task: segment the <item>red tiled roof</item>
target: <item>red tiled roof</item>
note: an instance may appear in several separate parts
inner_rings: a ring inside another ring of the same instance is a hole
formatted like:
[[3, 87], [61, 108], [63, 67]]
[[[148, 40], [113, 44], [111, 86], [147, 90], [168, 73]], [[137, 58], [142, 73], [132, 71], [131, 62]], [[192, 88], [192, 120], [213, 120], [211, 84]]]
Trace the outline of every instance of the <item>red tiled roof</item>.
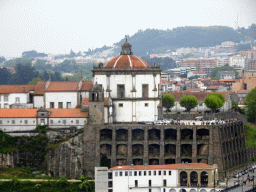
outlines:
[[190, 89], [185, 90], [188, 91], [192, 91], [190, 92], [195, 91], [199, 92], [201, 90], [198, 88], [193, 88], [195, 89], [192, 88]]
[[93, 82], [91, 81], [83, 81], [83, 83], [81, 87], [80, 91], [89, 91], [89, 89], [93, 86]]
[[34, 95], [44, 95], [44, 91], [46, 82], [42, 81], [40, 81], [40, 83], [39, 81], [35, 87]]
[[[175, 100], [175, 101], [179, 101], [182, 96], [185, 95], [192, 95], [196, 97], [198, 101], [204, 101], [205, 97], [211, 93], [209, 92], [191, 92], [187, 91], [177, 92], [171, 91], [173, 92], [164, 92], [166, 93], [170, 93], [174, 96]], [[215, 93], [219, 93], [223, 95], [226, 101], [228, 100], [229, 92], [217, 92]]]
[[0, 109], [0, 118], [35, 118], [37, 115], [37, 111], [40, 109]]
[[17, 93], [28, 93], [30, 91], [35, 90], [35, 85], [0, 85], [0, 94], [4, 94]]
[[88, 116], [88, 112], [82, 112], [81, 109], [57, 109], [49, 108], [51, 109], [46, 109], [51, 112], [50, 113], [49, 117], [65, 117], [70, 118], [74, 117], [72, 118], [86, 117]]
[[54, 82], [55, 81], [51, 82], [50, 83], [48, 87], [45, 91], [46, 92], [74, 92], [78, 91], [78, 85], [80, 81], [64, 81]]
[[165, 85], [169, 84], [168, 81], [164, 80], [161, 80], [161, 85]]
[[89, 105], [89, 98], [83, 98], [81, 105]]
[[235, 82], [235, 80], [233, 79], [219, 79], [220, 82]]
[[111, 170], [137, 170], [154, 169], [175, 169], [187, 167], [193, 168], [207, 167], [211, 167], [213, 166], [203, 163], [188, 163], [188, 167], [185, 163], [181, 164], [174, 164], [158, 165], [147, 165], [147, 167], [144, 166], [146, 165], [135, 165], [134, 164], [133, 169], [131, 165], [117, 166], [110, 169]]
[[207, 86], [207, 90], [218, 90], [220, 86], [209, 86], [208, 88]]
[[119, 55], [114, 58], [107, 63], [104, 68], [124, 69], [131, 69], [131, 65], [134, 69], [141, 69], [150, 68], [150, 66], [142, 59], [134, 55]]

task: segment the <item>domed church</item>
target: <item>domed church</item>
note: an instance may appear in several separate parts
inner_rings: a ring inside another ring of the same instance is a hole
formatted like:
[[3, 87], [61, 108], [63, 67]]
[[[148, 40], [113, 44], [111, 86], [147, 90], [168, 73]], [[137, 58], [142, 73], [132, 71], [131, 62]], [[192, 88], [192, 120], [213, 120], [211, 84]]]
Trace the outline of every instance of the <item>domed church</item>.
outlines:
[[93, 84], [101, 85], [104, 93], [104, 97], [108, 97], [111, 98], [113, 109], [112, 114], [107, 114], [113, 117], [113, 122], [116, 123], [148, 121], [154, 121], [162, 118], [161, 93], [161, 71], [160, 66], [155, 66], [150, 67], [144, 60], [137, 56], [133, 55], [131, 48], [131, 44], [127, 41], [122, 44], [122, 49], [120, 54], [108, 62], [104, 67], [101, 62], [98, 66], [93, 68]]

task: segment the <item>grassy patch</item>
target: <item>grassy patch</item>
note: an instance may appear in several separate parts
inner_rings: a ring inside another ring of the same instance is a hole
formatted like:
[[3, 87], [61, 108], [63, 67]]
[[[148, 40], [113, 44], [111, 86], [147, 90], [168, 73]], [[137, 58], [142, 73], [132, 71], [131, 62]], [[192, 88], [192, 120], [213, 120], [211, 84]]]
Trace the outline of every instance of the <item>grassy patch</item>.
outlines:
[[256, 146], [256, 127], [252, 126], [248, 124], [244, 124], [244, 126], [246, 137], [246, 146], [249, 147]]

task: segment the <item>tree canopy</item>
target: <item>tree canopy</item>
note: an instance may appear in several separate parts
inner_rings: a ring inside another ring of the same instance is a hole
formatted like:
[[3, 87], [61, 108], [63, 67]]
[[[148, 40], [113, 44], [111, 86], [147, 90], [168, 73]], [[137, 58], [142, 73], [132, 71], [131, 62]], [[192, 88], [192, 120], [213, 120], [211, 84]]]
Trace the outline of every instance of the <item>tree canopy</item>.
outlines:
[[0, 63], [4, 62], [6, 60], [5, 57], [1, 56], [3, 57], [0, 57]]
[[6, 85], [10, 82], [11, 78], [11, 74], [9, 72], [6, 68], [0, 68], [0, 85]]
[[190, 110], [194, 108], [198, 105], [198, 101], [196, 97], [192, 95], [184, 95], [180, 98], [179, 102], [181, 107], [185, 107], [188, 112], [190, 112]]
[[44, 57], [49, 56], [47, 54], [43, 53], [38, 53], [37, 51], [33, 50], [31, 51], [26, 51], [22, 53], [22, 57], [24, 58], [28, 58], [33, 59], [37, 57]]
[[255, 88], [251, 90], [246, 97], [245, 102], [244, 102], [246, 106], [246, 116], [249, 122], [255, 123], [256, 121], [256, 88]]
[[213, 111], [215, 111], [220, 108], [222, 107], [225, 102], [225, 99], [223, 95], [222, 94], [214, 93], [210, 93], [209, 95], [205, 97], [204, 101], [205, 105]]
[[227, 65], [219, 67], [216, 67], [211, 71], [210, 76], [211, 80], [217, 80], [221, 78], [220, 73], [220, 71], [233, 71], [235, 73], [235, 77], [238, 77], [239, 74], [238, 73], [234, 68]]
[[16, 65], [21, 64], [21, 65], [25, 65], [29, 64], [32, 65], [32, 63], [31, 59], [25, 58], [16, 58], [18, 59], [9, 60], [4, 62], [4, 67], [16, 67]]
[[168, 112], [168, 109], [172, 108], [175, 104], [175, 99], [173, 95], [169, 93], [165, 93], [167, 94], [163, 94], [162, 97], [162, 106], [166, 108]]

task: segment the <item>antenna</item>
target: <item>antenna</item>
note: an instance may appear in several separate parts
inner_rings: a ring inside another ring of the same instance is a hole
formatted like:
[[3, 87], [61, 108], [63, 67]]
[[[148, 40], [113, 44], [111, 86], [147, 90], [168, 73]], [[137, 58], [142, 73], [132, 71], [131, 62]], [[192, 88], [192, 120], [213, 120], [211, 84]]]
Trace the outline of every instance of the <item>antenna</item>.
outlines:
[[125, 35], [126, 41], [127, 43], [127, 35]]

